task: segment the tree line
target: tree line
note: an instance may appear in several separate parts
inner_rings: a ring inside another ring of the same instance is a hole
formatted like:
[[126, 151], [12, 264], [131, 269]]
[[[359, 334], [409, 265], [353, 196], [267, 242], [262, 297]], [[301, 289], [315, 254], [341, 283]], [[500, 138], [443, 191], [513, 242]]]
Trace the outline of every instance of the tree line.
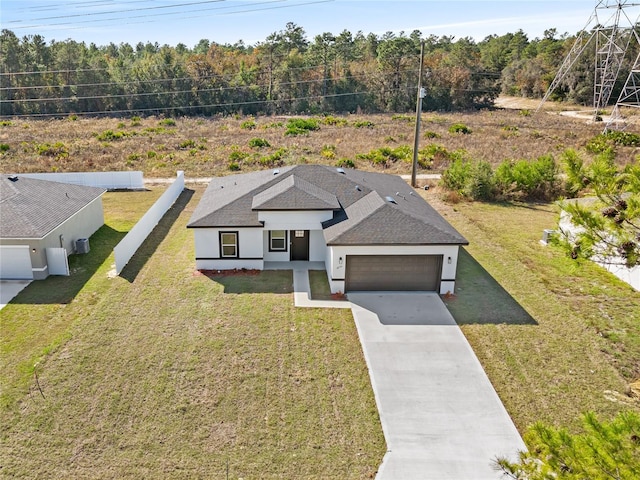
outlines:
[[[383, 35], [343, 32], [339, 34], [323, 33], [310, 40], [302, 27], [289, 22], [284, 29], [273, 33], [254, 45], [217, 43], [202, 39], [192, 49], [183, 44], [172, 46], [153, 43], [95, 45], [71, 40], [47, 42], [41, 35], [17, 36], [6, 28], [0, 34], [0, 115], [136, 114], [207, 115], [235, 113], [252, 114], [344, 112], [406, 112], [415, 108], [421, 41], [425, 46], [424, 109], [447, 111], [489, 107], [500, 93], [541, 98], [577, 37], [548, 29], [542, 38], [531, 39], [521, 30], [503, 35], [491, 35], [479, 42], [467, 37], [456, 39], [448, 35], [423, 37], [420, 31], [396, 34], [389, 32]], [[553, 98], [590, 105], [593, 95], [595, 47], [584, 56]], [[617, 97], [637, 52], [629, 51], [612, 98]]]

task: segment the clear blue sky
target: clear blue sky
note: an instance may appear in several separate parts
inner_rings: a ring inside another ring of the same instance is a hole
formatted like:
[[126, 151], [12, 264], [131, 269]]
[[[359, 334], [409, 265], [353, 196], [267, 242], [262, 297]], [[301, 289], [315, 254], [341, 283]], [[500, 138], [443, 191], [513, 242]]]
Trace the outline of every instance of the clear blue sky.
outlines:
[[585, 26], [597, 2], [590, 0], [501, 0], [447, 1], [425, 0], [393, 1], [375, 0], [9, 0], [0, 0], [0, 24], [20, 37], [31, 34], [42, 34], [47, 41], [71, 39], [101, 45], [125, 42], [135, 45], [139, 41], [175, 45], [180, 42], [192, 48], [203, 37], [217, 43], [234, 43], [241, 39], [247, 44], [255, 44], [271, 33], [284, 29], [286, 22], [293, 22], [304, 28], [309, 39], [323, 32], [339, 33], [345, 29], [355, 32], [383, 34], [388, 31], [394, 32], [420, 30], [423, 35], [453, 35], [457, 38], [468, 36], [480, 40], [491, 34], [502, 34], [522, 29], [530, 38], [541, 37], [545, 29], [556, 28], [558, 32], [574, 34]]

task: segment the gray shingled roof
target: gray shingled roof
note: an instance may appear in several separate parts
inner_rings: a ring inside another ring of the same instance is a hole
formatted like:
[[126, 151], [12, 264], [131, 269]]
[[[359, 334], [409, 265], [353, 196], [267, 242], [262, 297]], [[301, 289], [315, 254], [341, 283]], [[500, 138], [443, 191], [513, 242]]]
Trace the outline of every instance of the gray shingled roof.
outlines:
[[336, 196], [301, 178], [293, 174], [285, 178], [269, 188], [254, 196], [252, 204], [252, 210], [336, 210], [341, 208]]
[[99, 188], [75, 185], [16, 176], [17, 181], [12, 181], [9, 175], [0, 175], [0, 238], [42, 238], [87, 205], [103, 194], [106, 190]]
[[[316, 165], [300, 165], [280, 169], [276, 176], [272, 170], [235, 175], [213, 179], [195, 210], [188, 224], [188, 228], [227, 227], [261, 227], [262, 223], [258, 219], [258, 209], [283, 210], [334, 209], [333, 219], [323, 223], [325, 241], [330, 245], [362, 245], [405, 244], [414, 245], [437, 244], [468, 244], [464, 238], [400, 177], [384, 174], [347, 169], [341, 172], [332, 167]], [[386, 197], [392, 197], [395, 203], [387, 202]], [[300, 202], [298, 208], [293, 208], [296, 201]]]

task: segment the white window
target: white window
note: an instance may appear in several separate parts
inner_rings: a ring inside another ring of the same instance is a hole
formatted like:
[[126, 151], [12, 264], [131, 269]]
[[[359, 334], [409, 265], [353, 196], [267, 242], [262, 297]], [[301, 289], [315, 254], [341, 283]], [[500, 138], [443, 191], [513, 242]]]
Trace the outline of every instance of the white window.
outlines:
[[220, 235], [221, 257], [238, 257], [237, 232], [221, 232]]
[[286, 244], [287, 234], [285, 230], [271, 230], [270, 233], [270, 251], [286, 251]]
[[303, 230], [296, 230], [295, 233], [295, 237], [298, 238], [304, 238], [305, 236], [305, 231]]

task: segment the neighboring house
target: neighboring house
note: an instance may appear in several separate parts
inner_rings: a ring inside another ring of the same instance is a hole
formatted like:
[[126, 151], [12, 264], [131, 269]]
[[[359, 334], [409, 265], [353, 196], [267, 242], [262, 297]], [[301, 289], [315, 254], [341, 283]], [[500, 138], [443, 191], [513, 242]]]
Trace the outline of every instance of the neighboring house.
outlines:
[[35, 179], [13, 175], [0, 175], [0, 279], [42, 279], [51, 274], [61, 274], [60, 269], [66, 265], [67, 254], [75, 253], [78, 239], [83, 248], [88, 248], [88, 238], [104, 224], [102, 197], [105, 189], [74, 185]]
[[268, 269], [275, 265], [270, 262], [308, 261], [324, 263], [332, 293], [365, 290], [424, 290], [445, 293], [454, 291], [459, 246], [469, 243], [399, 176], [314, 165], [301, 165], [271, 170], [213, 178], [191, 218], [188, 227], [194, 230], [197, 270]]
[[[640, 291], [640, 266], [629, 267], [625, 265], [625, 260], [620, 256], [612, 256], [596, 255], [591, 259], [596, 263], [623, 281], [629, 284], [636, 290]], [[561, 210], [559, 225], [560, 230], [571, 242], [583, 231], [582, 227], [577, 226], [573, 223], [571, 214], [565, 210]], [[578, 202], [586, 207], [596, 203], [596, 199], [589, 197], [584, 198], [567, 200], [567, 202]]]

